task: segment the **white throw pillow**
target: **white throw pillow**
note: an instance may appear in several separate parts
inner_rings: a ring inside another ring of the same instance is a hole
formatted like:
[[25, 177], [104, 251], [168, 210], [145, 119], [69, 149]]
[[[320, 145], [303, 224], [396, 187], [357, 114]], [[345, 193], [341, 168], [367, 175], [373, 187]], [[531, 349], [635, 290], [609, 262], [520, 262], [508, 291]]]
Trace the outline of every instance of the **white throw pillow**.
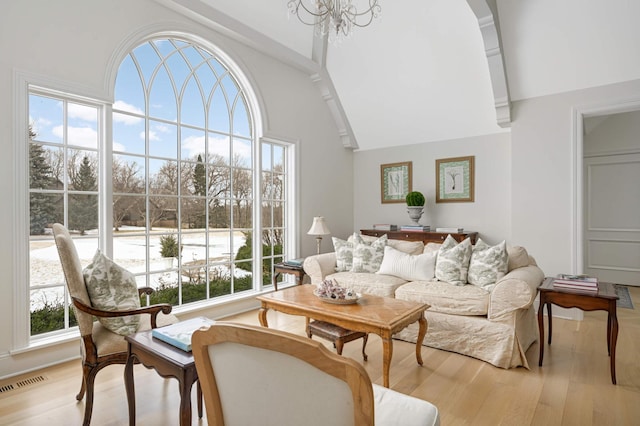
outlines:
[[[135, 309], [140, 308], [140, 301], [135, 278], [130, 272], [116, 264], [99, 250], [97, 250], [92, 261], [83, 271], [86, 287], [92, 306], [99, 309], [110, 311]], [[139, 314], [121, 317], [111, 318], [97, 318], [104, 327], [118, 334], [126, 336], [137, 331], [140, 321]]]
[[358, 233], [354, 233], [349, 237], [347, 241], [334, 237], [332, 239], [336, 256], [336, 272], [343, 272], [352, 270], [353, 260], [353, 250], [356, 243], [362, 243], [363, 241]]
[[468, 283], [480, 286], [485, 286], [494, 284], [507, 273], [508, 263], [509, 258], [506, 247], [506, 242], [504, 241], [495, 246], [491, 246], [479, 239], [473, 248], [470, 261], [468, 275]]
[[[378, 271], [382, 262], [384, 255], [384, 251], [387, 241], [387, 235], [385, 234], [370, 244], [364, 243], [356, 243], [353, 250], [353, 264], [351, 272], [361, 272], [374, 273]], [[354, 242], [356, 239], [354, 234], [354, 236]]]
[[435, 275], [436, 279], [440, 281], [445, 281], [455, 285], [464, 285], [467, 281], [469, 263], [471, 256], [472, 246], [469, 238], [458, 244], [456, 240], [449, 234], [446, 239], [439, 249], [436, 262]]
[[387, 245], [384, 250], [384, 257], [381, 266], [377, 273], [382, 274], [396, 276], [404, 279], [408, 281], [431, 281], [434, 277], [437, 252], [426, 253], [419, 255], [411, 255], [395, 249]]

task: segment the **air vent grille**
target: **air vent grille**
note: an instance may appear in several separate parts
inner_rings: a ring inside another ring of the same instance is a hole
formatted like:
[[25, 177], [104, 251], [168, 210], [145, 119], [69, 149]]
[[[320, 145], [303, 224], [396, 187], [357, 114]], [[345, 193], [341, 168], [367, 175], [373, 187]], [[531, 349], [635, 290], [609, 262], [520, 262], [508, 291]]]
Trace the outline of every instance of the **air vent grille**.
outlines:
[[21, 380], [14, 383], [7, 384], [0, 387], [0, 394], [35, 384], [40, 383], [47, 380], [45, 376], [39, 375], [41, 376], [37, 376]]

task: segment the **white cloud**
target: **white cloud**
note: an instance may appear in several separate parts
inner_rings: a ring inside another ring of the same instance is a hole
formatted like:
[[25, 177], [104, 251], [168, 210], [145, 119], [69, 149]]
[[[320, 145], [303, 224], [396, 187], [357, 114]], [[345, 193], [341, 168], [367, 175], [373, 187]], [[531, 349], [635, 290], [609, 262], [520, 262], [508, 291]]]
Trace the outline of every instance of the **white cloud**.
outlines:
[[115, 151], [126, 152], [126, 147], [122, 144], [118, 142], [114, 141], [113, 142], [113, 150]]
[[251, 159], [252, 157], [252, 151], [250, 143], [248, 142], [237, 143], [237, 139], [236, 142], [233, 147], [234, 155], [239, 155], [244, 159]]
[[203, 149], [205, 145], [205, 136], [190, 136], [182, 140], [182, 148], [188, 152], [188, 158], [198, 155], [203, 153]]
[[35, 119], [31, 116], [29, 116], [29, 122], [32, 127], [32, 131], [36, 133], [36, 137], [41, 135], [45, 129], [50, 127], [52, 123], [52, 121], [47, 119], [43, 117], [39, 117]]
[[97, 122], [97, 110], [95, 107], [91, 107], [79, 104], [69, 103], [68, 106], [68, 114], [70, 118], [77, 118], [85, 121], [92, 122]]
[[[75, 127], [69, 126], [67, 129], [67, 135], [69, 144], [90, 148], [97, 148], [98, 135], [95, 129], [88, 127]], [[59, 138], [63, 138], [63, 126], [59, 125], [52, 128], [52, 133]]]
[[153, 125], [153, 128], [158, 131], [164, 133], [169, 133], [170, 131], [170, 130], [169, 126], [162, 124], [157, 124]]
[[[113, 109], [127, 112], [137, 114], [143, 115], [145, 111], [143, 111], [138, 108], [123, 101], [119, 100], [113, 104]], [[114, 111], [113, 116], [113, 121], [123, 123], [126, 125], [130, 125], [138, 123], [143, 119], [139, 117], [135, 117], [125, 114], [118, 113]]]
[[[156, 131], [150, 130], [149, 133], [149, 141], [160, 141], [161, 139], [158, 135]], [[145, 137], [145, 133], [143, 132], [140, 133], [140, 137], [143, 141]]]

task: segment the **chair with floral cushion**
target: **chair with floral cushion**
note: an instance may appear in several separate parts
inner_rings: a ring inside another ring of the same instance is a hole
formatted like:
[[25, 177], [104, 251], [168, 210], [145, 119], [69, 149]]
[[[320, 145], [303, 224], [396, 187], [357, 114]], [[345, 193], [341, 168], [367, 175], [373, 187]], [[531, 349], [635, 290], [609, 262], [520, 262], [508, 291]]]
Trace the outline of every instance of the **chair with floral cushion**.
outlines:
[[154, 292], [150, 287], [138, 288], [132, 274], [117, 265], [98, 251], [92, 263], [83, 271], [74, 243], [67, 229], [62, 224], [53, 224], [53, 232], [67, 287], [71, 298], [81, 337], [81, 350], [83, 374], [81, 388], [76, 397], [78, 401], [82, 400], [86, 390], [86, 398], [83, 425], [89, 425], [92, 413], [95, 377], [102, 368], [114, 364], [126, 364], [128, 351], [125, 335], [177, 322], [177, 318], [171, 314], [172, 306], [167, 304], [140, 307], [140, 296]]
[[287, 332], [255, 326], [221, 322], [217, 323], [199, 330], [192, 335], [192, 350], [205, 402], [208, 424], [212, 426], [268, 424], [273, 425], [337, 426], [348, 425], [372, 425], [439, 426], [438, 409], [429, 402], [373, 384], [363, 366], [352, 359], [335, 354], [319, 342]]

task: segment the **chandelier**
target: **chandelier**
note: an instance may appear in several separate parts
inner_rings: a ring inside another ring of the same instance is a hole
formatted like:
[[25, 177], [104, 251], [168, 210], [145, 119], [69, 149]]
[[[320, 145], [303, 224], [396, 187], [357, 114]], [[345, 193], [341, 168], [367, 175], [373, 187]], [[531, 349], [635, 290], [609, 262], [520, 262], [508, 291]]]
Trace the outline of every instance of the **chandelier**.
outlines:
[[367, 0], [368, 4], [368, 9], [359, 13], [356, 6], [352, 4], [352, 0], [288, 0], [288, 6], [289, 12], [296, 15], [301, 22], [307, 25], [311, 25], [316, 27], [316, 32], [323, 35], [329, 33], [329, 35], [337, 37], [350, 35], [354, 26], [361, 27], [367, 27], [374, 19], [380, 15], [381, 9], [377, 0]]

